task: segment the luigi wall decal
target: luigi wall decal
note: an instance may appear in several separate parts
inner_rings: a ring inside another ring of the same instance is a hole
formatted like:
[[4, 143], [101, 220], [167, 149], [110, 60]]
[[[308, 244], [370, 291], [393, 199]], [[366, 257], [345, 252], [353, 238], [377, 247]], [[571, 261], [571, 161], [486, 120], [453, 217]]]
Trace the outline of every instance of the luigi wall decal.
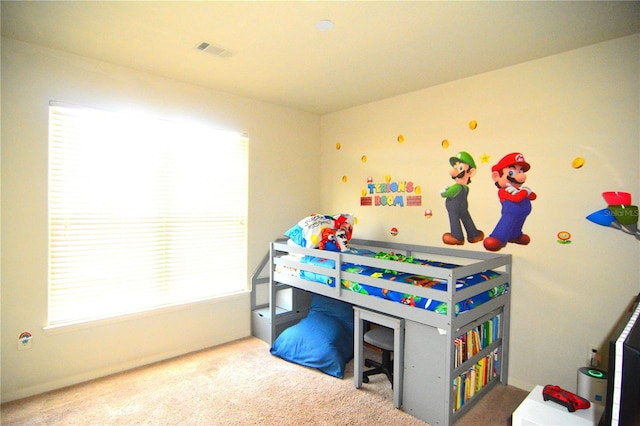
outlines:
[[484, 233], [476, 228], [468, 209], [468, 200], [469, 186], [471, 179], [476, 173], [476, 165], [474, 160], [469, 153], [462, 151], [449, 159], [450, 166], [449, 173], [451, 178], [455, 183], [444, 188], [440, 193], [443, 198], [446, 198], [445, 205], [448, 212], [450, 224], [450, 232], [443, 234], [442, 239], [445, 244], [452, 245], [464, 245], [464, 237], [462, 226], [464, 226], [467, 236], [467, 240], [471, 243], [483, 241], [484, 237]]
[[527, 178], [526, 174], [530, 169], [530, 164], [526, 162], [523, 153], [510, 153], [504, 157], [492, 167], [492, 178], [495, 184], [499, 188], [498, 194], [501, 205], [501, 216], [494, 230], [484, 241], [484, 248], [490, 251], [498, 251], [505, 246], [508, 242], [523, 245], [530, 244], [530, 237], [523, 233], [522, 229], [526, 219], [532, 210], [531, 202], [538, 197], [529, 187], [523, 186]]

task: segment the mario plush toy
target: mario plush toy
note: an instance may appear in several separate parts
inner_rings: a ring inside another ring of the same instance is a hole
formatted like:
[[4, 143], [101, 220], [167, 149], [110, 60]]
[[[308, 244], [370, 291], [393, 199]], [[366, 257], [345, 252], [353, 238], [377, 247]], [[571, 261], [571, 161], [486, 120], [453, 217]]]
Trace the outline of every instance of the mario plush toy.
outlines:
[[319, 244], [319, 249], [324, 250], [340, 252], [349, 250], [349, 241], [347, 237], [347, 232], [345, 229], [341, 229], [323, 228], [321, 231], [321, 240]]
[[492, 251], [498, 251], [509, 242], [524, 245], [530, 244], [530, 237], [522, 232], [522, 228], [527, 217], [531, 211], [531, 202], [538, 197], [530, 188], [523, 186], [527, 178], [526, 173], [530, 168], [529, 164], [521, 153], [511, 153], [502, 158], [497, 164], [492, 167], [492, 178], [499, 189], [498, 194], [502, 207], [499, 221], [492, 233], [483, 242], [485, 249]]

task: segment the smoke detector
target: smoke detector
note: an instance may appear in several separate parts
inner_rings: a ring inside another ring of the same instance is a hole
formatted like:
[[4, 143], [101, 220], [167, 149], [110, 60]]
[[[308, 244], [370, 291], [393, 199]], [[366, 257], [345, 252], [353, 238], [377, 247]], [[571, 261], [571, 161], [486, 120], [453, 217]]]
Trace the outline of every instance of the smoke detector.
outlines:
[[231, 50], [221, 46], [206, 42], [201, 42], [197, 47], [198, 50], [209, 53], [215, 56], [226, 59], [230, 58], [236, 54]]

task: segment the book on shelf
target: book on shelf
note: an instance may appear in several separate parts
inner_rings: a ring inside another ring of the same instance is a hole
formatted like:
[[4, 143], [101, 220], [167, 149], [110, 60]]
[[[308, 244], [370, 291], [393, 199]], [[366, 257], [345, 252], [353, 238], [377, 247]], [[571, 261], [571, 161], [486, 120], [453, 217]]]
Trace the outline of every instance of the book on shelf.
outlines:
[[464, 406], [465, 402], [471, 399], [481, 390], [494, 378], [498, 375], [499, 367], [499, 349], [492, 350], [492, 352], [481, 358], [470, 368], [453, 379], [452, 389], [453, 407], [453, 412], [457, 411]]
[[476, 355], [501, 337], [501, 314], [498, 315], [471, 329], [454, 339], [454, 368], [458, 367]]

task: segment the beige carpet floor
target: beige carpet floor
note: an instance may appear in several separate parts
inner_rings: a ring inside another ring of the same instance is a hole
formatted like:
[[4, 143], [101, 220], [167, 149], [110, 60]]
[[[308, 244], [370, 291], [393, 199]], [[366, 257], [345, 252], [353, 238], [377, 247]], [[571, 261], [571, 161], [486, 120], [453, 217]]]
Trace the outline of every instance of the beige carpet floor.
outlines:
[[[385, 376], [376, 376], [360, 389], [355, 389], [353, 382], [353, 362], [348, 364], [345, 379], [340, 380], [316, 371], [289, 363], [269, 354], [269, 346], [261, 340], [251, 337], [159, 363], [21, 400], [3, 404], [0, 408], [2, 425], [45, 425], [49, 426], [120, 425], [405, 425], [425, 425], [425, 423], [400, 410], [393, 408], [391, 387]], [[455, 424], [459, 426], [478, 425], [510, 425], [511, 414], [528, 393], [510, 386], [497, 385]]]

